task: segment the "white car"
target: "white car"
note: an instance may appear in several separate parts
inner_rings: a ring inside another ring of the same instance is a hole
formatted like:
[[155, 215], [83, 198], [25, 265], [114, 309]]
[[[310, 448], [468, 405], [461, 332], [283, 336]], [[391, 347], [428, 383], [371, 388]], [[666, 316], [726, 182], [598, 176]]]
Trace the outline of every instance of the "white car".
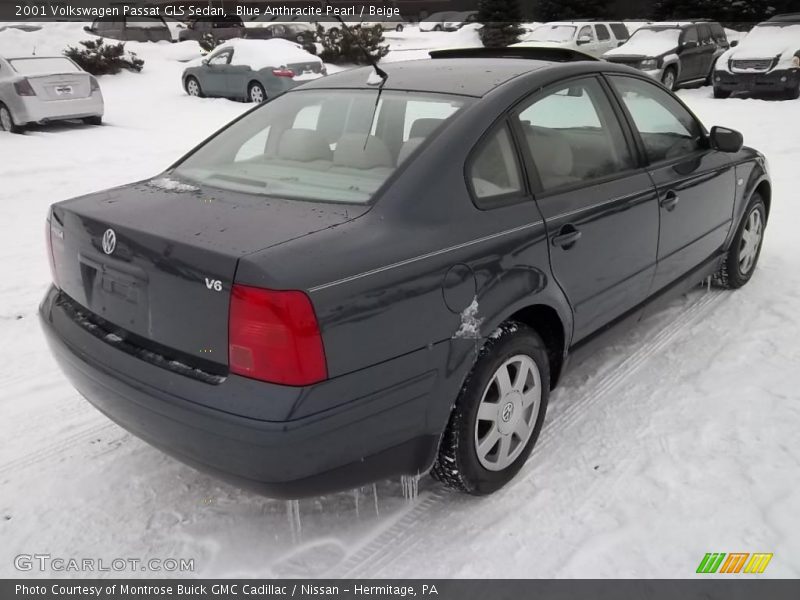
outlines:
[[419, 30], [423, 32], [438, 31], [443, 31], [445, 22], [453, 21], [457, 18], [458, 12], [456, 11], [435, 12], [419, 22]]
[[73, 119], [81, 119], [88, 124], [101, 125], [104, 109], [103, 97], [97, 80], [71, 60], [62, 56], [26, 56], [22, 57], [0, 57], [0, 131], [20, 132], [27, 124]]
[[612, 21], [606, 22], [592, 22], [571, 21], [569, 22], [554, 22], [546, 23], [521, 39], [515, 46], [555, 47], [573, 49], [599, 58], [606, 52], [624, 43], [630, 36], [624, 23]]

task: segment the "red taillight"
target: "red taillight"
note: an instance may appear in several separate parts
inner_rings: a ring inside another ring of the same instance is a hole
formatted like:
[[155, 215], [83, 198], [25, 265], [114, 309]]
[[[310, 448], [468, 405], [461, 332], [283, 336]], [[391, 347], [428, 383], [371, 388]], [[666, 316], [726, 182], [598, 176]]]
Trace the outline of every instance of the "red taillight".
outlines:
[[277, 68], [272, 70], [273, 75], [280, 77], [294, 77], [295, 75], [294, 71], [288, 68], [283, 67]]
[[20, 96], [35, 96], [36, 94], [30, 83], [27, 79], [23, 79], [19, 81], [13, 83], [16, 93]]
[[229, 322], [229, 364], [230, 372], [247, 377], [280, 384], [297, 386], [313, 384], [327, 378], [327, 368], [322, 339], [315, 313], [309, 297], [302, 291], [276, 291], [235, 284], [232, 289]]
[[46, 249], [52, 281], [55, 286], [59, 287], [57, 279], [54, 258], [52, 242], [52, 232], [50, 219], [46, 219]]
[[100, 87], [98, 82], [95, 77], [89, 76], [90, 82], [90, 92], [99, 91], [100, 91]]

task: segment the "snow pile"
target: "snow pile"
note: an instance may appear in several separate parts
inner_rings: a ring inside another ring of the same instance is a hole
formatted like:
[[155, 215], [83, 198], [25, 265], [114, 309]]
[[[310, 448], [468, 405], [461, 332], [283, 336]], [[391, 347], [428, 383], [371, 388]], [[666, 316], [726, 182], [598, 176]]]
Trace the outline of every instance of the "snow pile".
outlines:
[[653, 57], [661, 55], [677, 48], [680, 34], [680, 30], [676, 28], [662, 29], [653, 29], [643, 28], [637, 30], [626, 43], [607, 52], [604, 56], [638, 56]]
[[733, 57], [738, 60], [774, 58], [780, 54], [782, 60], [791, 59], [795, 52], [800, 51], [800, 24], [785, 24], [781, 26], [764, 24], [757, 26], [746, 35], [733, 50]]
[[224, 48], [234, 48], [231, 64], [235, 65], [248, 66], [254, 70], [278, 67], [300, 62], [322, 62], [319, 58], [309, 53], [296, 43], [282, 39], [276, 38], [267, 40], [245, 39], [233, 39], [224, 43], [215, 53]]

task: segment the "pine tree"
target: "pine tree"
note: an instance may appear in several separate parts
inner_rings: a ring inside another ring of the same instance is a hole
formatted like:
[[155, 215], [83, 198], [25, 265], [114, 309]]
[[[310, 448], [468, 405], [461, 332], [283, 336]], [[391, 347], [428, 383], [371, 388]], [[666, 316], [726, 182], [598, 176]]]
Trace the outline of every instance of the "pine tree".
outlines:
[[535, 20], [543, 22], [586, 19], [590, 18], [595, 19], [600, 19], [608, 16], [610, 9], [612, 3], [607, 0], [539, 0], [536, 4], [534, 14]]
[[522, 18], [522, 14], [518, 0], [480, 0], [477, 20], [484, 26], [478, 31], [482, 42], [485, 47], [504, 47], [517, 42], [523, 31], [520, 25]]

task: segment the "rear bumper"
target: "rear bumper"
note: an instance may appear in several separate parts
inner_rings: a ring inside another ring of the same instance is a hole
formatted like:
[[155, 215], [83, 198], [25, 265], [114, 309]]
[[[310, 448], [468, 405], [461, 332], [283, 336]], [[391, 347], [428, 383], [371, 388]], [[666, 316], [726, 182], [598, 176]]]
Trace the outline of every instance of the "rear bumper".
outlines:
[[[124, 428], [154, 446], [184, 462], [233, 483], [273, 497], [295, 498], [347, 489], [387, 477], [424, 472], [433, 462], [440, 433], [428, 430], [426, 411], [437, 373], [429, 367], [441, 351], [425, 349], [423, 355], [395, 360], [397, 371], [410, 376], [377, 390], [373, 368], [336, 378], [328, 389], [349, 390], [350, 398], [335, 397], [333, 407], [300, 418], [272, 421], [245, 416], [253, 403], [266, 403], [288, 391], [296, 396], [296, 405], [313, 401], [313, 388], [287, 388], [270, 384], [258, 384], [262, 392], [258, 397], [243, 395], [242, 390], [253, 390], [252, 381], [241, 387], [242, 378], [231, 376], [219, 386], [199, 382], [150, 364], [113, 347], [87, 332], [59, 306], [59, 291], [51, 287], [40, 307], [40, 320], [49, 345], [60, 366], [73, 385], [94, 406]], [[208, 406], [202, 394], [217, 395], [226, 410]]]
[[767, 92], [778, 92], [796, 89], [800, 82], [800, 69], [784, 69], [782, 70], [775, 70], [765, 73], [735, 73], [718, 70], [714, 72], [713, 81], [713, 87], [730, 92], [748, 92], [752, 93]]
[[47, 101], [35, 96], [25, 97], [13, 113], [15, 121], [19, 124], [35, 123], [98, 116], [104, 115], [104, 102], [101, 92], [94, 92], [87, 98], [52, 100]]

